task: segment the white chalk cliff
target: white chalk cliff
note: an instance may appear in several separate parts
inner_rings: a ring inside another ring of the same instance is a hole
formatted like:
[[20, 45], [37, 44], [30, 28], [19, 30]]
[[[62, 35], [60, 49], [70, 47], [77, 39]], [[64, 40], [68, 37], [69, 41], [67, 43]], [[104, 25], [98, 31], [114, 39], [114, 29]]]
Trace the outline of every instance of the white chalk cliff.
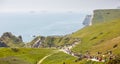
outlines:
[[92, 24], [92, 15], [86, 15], [86, 16], [83, 22], [83, 25], [87, 26], [91, 26]]

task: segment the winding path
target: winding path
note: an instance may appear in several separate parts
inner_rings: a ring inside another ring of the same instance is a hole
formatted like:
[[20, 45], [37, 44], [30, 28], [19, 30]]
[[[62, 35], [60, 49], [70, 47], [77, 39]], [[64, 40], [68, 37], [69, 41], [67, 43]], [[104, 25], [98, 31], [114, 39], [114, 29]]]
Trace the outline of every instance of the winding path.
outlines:
[[46, 56], [41, 59], [37, 64], [41, 64], [46, 58], [52, 55], [53, 54], [50, 54]]
[[57, 51], [44, 57], [39, 61], [38, 62], [37, 64], [41, 64], [45, 59], [54, 54], [59, 52], [60, 51], [61, 51], [65, 53], [73, 56], [75, 57], [77, 57], [73, 54], [68, 53], [72, 50], [69, 49], [71, 49], [79, 43], [80, 42], [75, 42], [74, 44], [67, 46], [65, 46], [61, 49], [60, 49]]
[[61, 51], [72, 56], [76, 57], [78, 56], [73, 55], [75, 54], [71, 52], [71, 49], [77, 45], [78, 43], [79, 45], [79, 42], [75, 42], [75, 43], [66, 47], [66, 46], [59, 50], [60, 51]]
[[44, 57], [40, 60], [39, 60], [37, 64], [41, 64], [45, 59], [54, 54], [59, 52], [60, 51], [55, 51], [55, 52]]
[[[62, 48], [55, 52], [44, 57], [36, 64], [41, 64], [45, 59], [52, 55], [61, 51], [72, 56], [77, 57], [79, 57], [74, 55], [76, 54], [72, 53], [71, 54], [71, 49], [77, 45], [78, 43], [79, 45], [79, 42], [75, 42], [74, 44], [67, 46], [62, 47]], [[93, 58], [91, 59], [87, 59], [90, 60], [98, 62], [100, 61]], [[104, 60], [101, 61], [104, 62]]]
[[[71, 52], [71, 49], [77, 45], [78, 43], [79, 45], [79, 42], [75, 42], [75, 43], [66, 47], [64, 47], [58, 51], [61, 51], [72, 56], [77, 57], [79, 57], [74, 54], [76, 53]], [[99, 62], [105, 62], [105, 60], [98, 61], [100, 60], [93, 58], [89, 59], [86, 60], [89, 60]]]

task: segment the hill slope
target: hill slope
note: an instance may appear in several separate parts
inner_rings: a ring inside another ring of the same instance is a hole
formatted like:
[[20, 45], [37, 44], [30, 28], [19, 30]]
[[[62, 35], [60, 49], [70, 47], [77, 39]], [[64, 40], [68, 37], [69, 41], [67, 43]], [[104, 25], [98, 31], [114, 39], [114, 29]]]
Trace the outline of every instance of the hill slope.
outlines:
[[[120, 50], [120, 28], [119, 30], [120, 23], [120, 19], [116, 19], [112, 20], [108, 22], [108, 21], [100, 23], [95, 24], [89, 27], [86, 27], [81, 30], [80, 30], [75, 33], [69, 36], [74, 37], [82, 38], [80, 39], [82, 40], [81, 43], [74, 48], [73, 49], [73, 50], [78, 52], [85, 53], [87, 51], [89, 51], [95, 54], [95, 53], [99, 51], [106, 52], [108, 50], [113, 50], [114, 53], [120, 53], [118, 50], [119, 48]], [[118, 45], [118, 46], [117, 48], [113, 48], [114, 45]]]
[[42, 36], [38, 36], [30, 42], [26, 44], [26, 47], [38, 48], [43, 47], [61, 47], [65, 45], [69, 45], [77, 41], [81, 41], [80, 40], [79, 38], [74, 38], [66, 36], [48, 36], [46, 37]]
[[[119, 30], [120, 22], [120, 13], [119, 15], [120, 11], [119, 13], [120, 10], [119, 9], [115, 10], [96, 10], [93, 18], [93, 25], [91, 26], [84, 27], [83, 29], [76, 32], [66, 37], [77, 38], [81, 40], [81, 42], [78, 42], [80, 43], [71, 50], [78, 53], [82, 53], [85, 54], [87, 50], [88, 51], [92, 54], [90, 55], [97, 55], [97, 52], [102, 52], [104, 54], [109, 51], [112, 51], [114, 55], [115, 54], [120, 54], [120, 50], [119, 52], [120, 46], [120, 28]], [[51, 64], [55, 63], [60, 64], [64, 63], [64, 62], [70, 64], [88, 64], [92, 62], [87, 61], [84, 59], [82, 61], [78, 62], [74, 62], [76, 58], [72, 58], [71, 56], [68, 60], [64, 60], [68, 58], [63, 58], [67, 56], [68, 55], [63, 56], [62, 58], [58, 56], [64, 55], [61, 53], [57, 53], [57, 55], [53, 55], [49, 57], [43, 61], [43, 64], [45, 63], [46, 64]], [[92, 63], [97, 64], [105, 64], [101, 62], [102, 63], [98, 62], [93, 62], [91, 63], [94, 64]], [[101, 16], [105, 18], [98, 17]], [[53, 59], [55, 58], [56, 60]], [[59, 62], [60, 61], [61, 61], [63, 62]], [[57, 57], [59, 58], [56, 58]]]
[[[71, 35], [69, 36], [75, 38], [80, 38], [81, 40], [82, 41], [71, 50], [74, 52], [79, 53], [86, 54], [86, 51], [89, 51], [91, 55], [96, 56], [97, 56], [98, 51], [99, 52], [103, 52], [101, 53], [104, 54], [108, 52], [109, 51], [113, 51], [111, 52], [115, 55], [120, 54], [120, 29], [119, 30], [120, 23], [120, 19], [115, 19], [117, 20], [111, 20], [113, 21], [106, 22], [95, 24], [92, 26], [86, 27], [81, 30], [78, 31]], [[69, 55], [65, 55], [61, 53], [56, 53], [58, 54], [55, 54], [49, 57], [43, 61], [43, 64], [54, 64], [52, 63], [60, 64], [64, 63], [64, 62], [68, 64], [90, 64], [88, 63], [95, 64], [105, 64], [102, 62], [95, 62], [87, 61], [86, 59], [80, 60], [82, 61], [75, 62], [76, 58], [72, 57], [71, 56], [67, 57]]]
[[120, 9], [102, 9], [98, 10], [94, 10], [94, 12], [92, 13], [94, 13], [93, 17], [92, 24], [95, 24], [101, 22], [108, 22], [112, 20], [114, 20], [120, 18]]
[[37, 62], [45, 56], [51, 54], [55, 52], [57, 50], [51, 49], [45, 49], [43, 48], [39, 49], [35, 48], [37, 49], [33, 48], [0, 48], [0, 64], [37, 64]]

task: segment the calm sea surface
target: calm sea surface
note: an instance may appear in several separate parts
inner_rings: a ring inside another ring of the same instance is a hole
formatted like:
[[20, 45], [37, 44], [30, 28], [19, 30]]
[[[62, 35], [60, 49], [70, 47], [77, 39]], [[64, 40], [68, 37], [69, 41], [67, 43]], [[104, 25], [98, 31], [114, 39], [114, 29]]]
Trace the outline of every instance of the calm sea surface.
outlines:
[[0, 35], [2, 35], [2, 33], [7, 32], [11, 32], [16, 35], [16, 36], [21, 35], [23, 36], [23, 40], [26, 42], [30, 41], [30, 40], [34, 38], [31, 36], [36, 35], [41, 35], [45, 36], [56, 35], [62, 35], [69, 34], [78, 30], [82, 28], [83, 27], [82, 22], [83, 21], [86, 14], [78, 13], [0, 13]]

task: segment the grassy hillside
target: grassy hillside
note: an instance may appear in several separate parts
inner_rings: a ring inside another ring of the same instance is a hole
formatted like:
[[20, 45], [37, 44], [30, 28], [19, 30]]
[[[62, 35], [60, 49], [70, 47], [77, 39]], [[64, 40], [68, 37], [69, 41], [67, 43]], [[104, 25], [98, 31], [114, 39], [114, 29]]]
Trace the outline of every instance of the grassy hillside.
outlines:
[[80, 61], [75, 62], [76, 59], [77, 61], [77, 58], [62, 52], [58, 52], [60, 53], [57, 53], [53, 55], [52, 55], [44, 60], [41, 64], [105, 64], [102, 62], [98, 62], [86, 61], [86, 59], [84, 59]]
[[52, 55], [43, 61], [42, 64], [61, 64], [66, 63], [67, 64], [76, 63], [74, 61], [76, 58], [67, 54], [63, 53], [64, 52], [60, 52], [58, 53], [57, 53], [53, 55]]
[[93, 18], [92, 23], [95, 24], [101, 22], [106, 22], [120, 18], [120, 9], [105, 9], [101, 10], [96, 10], [95, 9]]
[[[108, 22], [107, 21], [102, 23], [98, 23], [92, 26], [83, 28], [83, 29], [78, 31], [70, 36], [72, 37], [76, 37], [81, 38], [82, 42], [74, 48], [73, 49], [73, 50], [78, 52], [85, 53], [87, 51], [89, 51], [94, 54], [99, 51], [104, 52], [108, 51], [106, 50], [111, 50], [115, 53], [120, 53], [118, 50], [120, 49], [120, 28], [119, 30], [120, 23], [120, 19], [114, 19], [116, 20], [112, 20]], [[118, 45], [118, 46], [117, 48], [113, 48], [114, 45]]]
[[[84, 53], [87, 51], [89, 51], [94, 54], [96, 54], [96, 52], [100, 51], [105, 53], [106, 51], [110, 50], [114, 51], [115, 55], [116, 53], [120, 53], [120, 52], [118, 52], [119, 47], [120, 43], [119, 41], [120, 33], [119, 24], [120, 26], [120, 9], [106, 9], [102, 10], [95, 10], [94, 13], [93, 19], [92, 21], [93, 25], [91, 26], [86, 27], [81, 30], [78, 31], [71, 35], [70, 36], [70, 37], [74, 37], [81, 38], [81, 43], [74, 48], [73, 49], [74, 51]], [[114, 45], [118, 45], [118, 47], [116, 48], [114, 48]], [[109, 47], [108, 45], [109, 43]]]
[[[119, 30], [120, 23], [120, 19], [114, 19], [116, 20], [112, 20], [108, 22], [106, 20], [106, 22], [94, 24], [93, 26], [86, 27], [81, 30], [78, 31], [71, 35], [69, 36], [75, 38], [80, 38], [81, 40], [77, 46], [72, 49], [75, 52], [86, 53], [86, 51], [89, 51], [91, 55], [97, 55], [97, 52], [102, 52], [102, 54], [105, 54], [106, 52], [111, 50], [115, 55], [120, 54], [120, 29]], [[62, 53], [57, 53], [49, 57], [43, 61], [43, 64], [55, 64], [53, 63], [59, 64], [63, 64], [65, 62], [67, 64], [104, 64], [106, 63], [100, 62], [86, 61], [88, 60], [84, 59], [80, 61], [76, 62], [74, 61], [78, 58], [73, 57], [61, 52]], [[118, 46], [114, 48], [115, 45], [116, 45]]]
[[33, 48], [35, 49], [31, 48], [0, 48], [0, 64], [35, 64], [41, 59], [45, 56], [49, 54], [53, 53], [56, 51], [53, 49], [47, 49], [41, 48], [43, 49], [39, 49], [35, 48], [37, 49]]

